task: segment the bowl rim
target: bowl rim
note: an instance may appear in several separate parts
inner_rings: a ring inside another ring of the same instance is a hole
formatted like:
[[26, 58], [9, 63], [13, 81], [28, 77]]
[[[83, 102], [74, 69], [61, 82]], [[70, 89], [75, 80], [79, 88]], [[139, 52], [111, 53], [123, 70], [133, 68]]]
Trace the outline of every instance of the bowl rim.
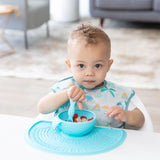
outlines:
[[[87, 121], [80, 123], [70, 122], [60, 119], [59, 115], [60, 117], [60, 113], [61, 114], [65, 112], [68, 112], [68, 110], [63, 111], [59, 113], [58, 113], [57, 117], [64, 123], [71, 123], [69, 124], [73, 123], [71, 124], [77, 124], [90, 123], [94, 120], [96, 120], [96, 114], [93, 112], [92, 111], [83, 109], [82, 111], [84, 111], [89, 112], [93, 114], [93, 119], [89, 121]], [[75, 112], [76, 114], [76, 111], [80, 111], [82, 110], [76, 109]]]

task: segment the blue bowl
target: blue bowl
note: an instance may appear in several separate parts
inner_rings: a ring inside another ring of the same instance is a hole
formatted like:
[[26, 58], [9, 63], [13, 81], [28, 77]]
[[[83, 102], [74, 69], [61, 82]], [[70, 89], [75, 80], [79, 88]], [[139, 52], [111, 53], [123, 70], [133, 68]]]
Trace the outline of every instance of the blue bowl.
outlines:
[[75, 110], [75, 113], [79, 114], [78, 115], [78, 117], [84, 116], [88, 118], [86, 119], [89, 119], [93, 117], [93, 119], [89, 121], [83, 122], [69, 122], [65, 120], [68, 120], [68, 110], [66, 111], [64, 111], [58, 114], [54, 119], [52, 123], [52, 125], [54, 128], [58, 128], [58, 129], [62, 130], [62, 132], [68, 135], [73, 136], [81, 136], [86, 134], [90, 132], [92, 132], [90, 131], [94, 128], [96, 121], [96, 114], [90, 111], [86, 110]]

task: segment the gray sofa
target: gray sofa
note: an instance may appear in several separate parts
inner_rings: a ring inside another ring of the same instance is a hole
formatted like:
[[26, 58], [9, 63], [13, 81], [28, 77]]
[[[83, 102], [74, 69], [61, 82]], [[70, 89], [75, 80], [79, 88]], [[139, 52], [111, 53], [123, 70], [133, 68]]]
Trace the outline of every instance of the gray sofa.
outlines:
[[120, 20], [132, 21], [139, 22], [147, 22], [160, 23], [160, 0], [90, 0], [90, 10], [91, 16], [95, 17], [100, 18], [100, 23], [102, 27], [105, 18], [115, 19]]

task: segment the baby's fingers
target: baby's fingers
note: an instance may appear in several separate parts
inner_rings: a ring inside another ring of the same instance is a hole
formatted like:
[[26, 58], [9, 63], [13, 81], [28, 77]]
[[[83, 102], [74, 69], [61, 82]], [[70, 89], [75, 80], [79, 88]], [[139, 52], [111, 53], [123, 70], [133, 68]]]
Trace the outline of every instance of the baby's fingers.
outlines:
[[112, 111], [109, 115], [109, 117], [113, 117], [117, 115], [118, 113], [119, 115], [119, 111], [117, 110]]
[[79, 101], [83, 101], [85, 98], [85, 94], [82, 94], [78, 100]]
[[113, 109], [111, 107], [106, 114], [107, 117], [109, 117], [109, 116], [113, 111]]
[[83, 106], [82, 102], [79, 102], [78, 100], [77, 104], [80, 110], [83, 110]]
[[82, 95], [84, 94], [80, 91], [76, 93], [77, 94], [73, 96], [72, 99], [74, 101], [80, 101], [84, 100], [85, 96], [86, 95]]
[[116, 121], [117, 119], [121, 119], [122, 118], [122, 114], [120, 113], [115, 116]]
[[121, 113], [116, 116], [115, 117], [116, 120], [120, 119], [121, 121], [125, 122], [126, 120], [126, 116], [122, 113]]
[[113, 117], [119, 114], [119, 112], [120, 114], [122, 109], [120, 107], [116, 106], [114, 107], [109, 108], [108, 113], [107, 111], [106, 116], [111, 117]]
[[74, 87], [72, 90], [71, 95], [71, 99], [72, 97], [73, 101], [78, 100], [76, 98], [79, 94], [80, 96], [79, 88], [78, 87]]

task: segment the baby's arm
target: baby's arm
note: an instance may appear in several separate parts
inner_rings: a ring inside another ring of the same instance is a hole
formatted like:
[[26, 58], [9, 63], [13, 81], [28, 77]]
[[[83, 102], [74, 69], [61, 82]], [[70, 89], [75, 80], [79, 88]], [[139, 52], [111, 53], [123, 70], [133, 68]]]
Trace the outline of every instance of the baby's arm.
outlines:
[[137, 128], [141, 128], [143, 126], [144, 122], [144, 116], [142, 112], [137, 108], [136, 108], [131, 111], [127, 111], [123, 110], [123, 108], [119, 106], [115, 106], [110, 108], [109, 107], [108, 113], [107, 111], [106, 116], [111, 117], [115, 117], [115, 119], [119, 119], [125, 122], [130, 126], [137, 127]]
[[42, 113], [50, 113], [55, 111], [64, 104], [70, 99], [74, 100], [72, 101], [77, 101], [77, 103], [80, 109], [83, 109], [82, 102], [85, 98], [85, 94], [83, 90], [77, 86], [73, 86], [68, 89], [55, 93], [51, 93], [47, 95], [41, 99], [38, 105], [39, 112]]
[[39, 112], [45, 114], [53, 112], [57, 110], [57, 109], [68, 101], [67, 90], [62, 90], [64, 91], [61, 91], [57, 93], [50, 93], [42, 98], [39, 102], [38, 104], [38, 108]]

